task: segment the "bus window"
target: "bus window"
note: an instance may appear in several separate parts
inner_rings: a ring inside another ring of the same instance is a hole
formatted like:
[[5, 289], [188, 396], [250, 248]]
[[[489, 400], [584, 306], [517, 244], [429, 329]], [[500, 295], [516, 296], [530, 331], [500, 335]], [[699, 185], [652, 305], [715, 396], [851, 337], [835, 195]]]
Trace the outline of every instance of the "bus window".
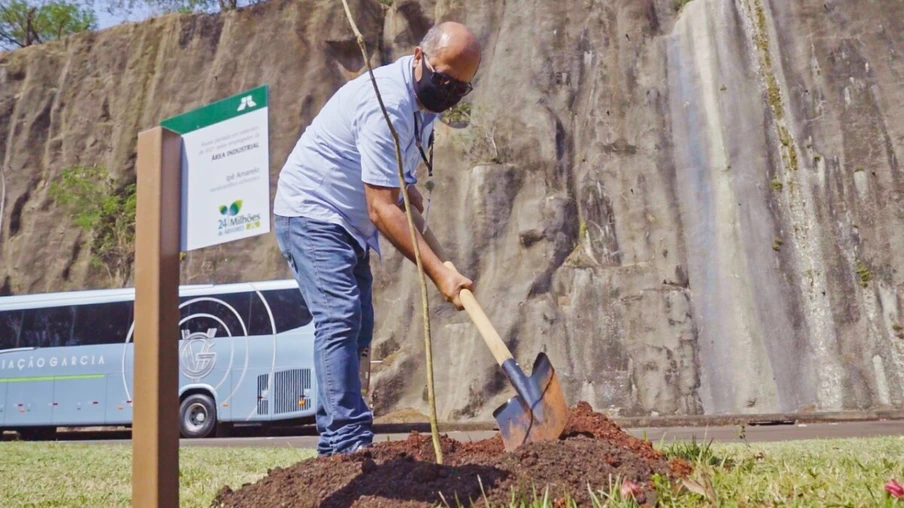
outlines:
[[259, 294], [255, 292], [250, 302], [249, 323], [249, 335], [256, 336], [271, 336], [274, 332], [270, 317], [264, 302]]
[[132, 322], [134, 305], [131, 301], [107, 303], [82, 305], [74, 307], [75, 313], [75, 323], [70, 340], [65, 345], [70, 346], [124, 343]]
[[23, 322], [23, 310], [13, 310], [11, 311], [0, 312], [0, 350], [11, 349], [19, 347], [20, 336]]
[[68, 306], [37, 309], [25, 309], [24, 314], [23, 326], [20, 334], [19, 347], [59, 347], [67, 345], [71, 336], [74, 319], [74, 308]]
[[288, 289], [272, 290], [262, 292], [270, 307], [272, 312], [276, 327], [276, 332], [280, 333], [308, 325], [313, 319], [310, 313], [299, 289], [293, 288]]
[[198, 299], [180, 309], [180, 320], [184, 320], [179, 329], [195, 332], [205, 332], [211, 328], [216, 328], [216, 337], [240, 337], [245, 335], [245, 331], [248, 327], [250, 303], [253, 293], [247, 292], [219, 294], [200, 297], [182, 297], [182, 303]]

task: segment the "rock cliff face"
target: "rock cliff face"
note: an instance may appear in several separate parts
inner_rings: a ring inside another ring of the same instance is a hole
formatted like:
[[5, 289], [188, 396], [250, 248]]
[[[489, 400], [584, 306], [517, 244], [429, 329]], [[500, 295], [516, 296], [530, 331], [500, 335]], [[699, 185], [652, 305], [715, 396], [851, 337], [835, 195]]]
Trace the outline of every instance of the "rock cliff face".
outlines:
[[[475, 294], [521, 364], [528, 368], [540, 350], [550, 355], [572, 402], [581, 399], [620, 415], [873, 409], [904, 406], [904, 318], [901, 298], [904, 197], [897, 155], [904, 147], [901, 49], [904, 45], [904, 3], [887, 1], [852, 4], [833, 0], [591, 0], [551, 2], [396, 0], [388, 9], [375, 0], [356, 0], [351, 6], [376, 66], [408, 53], [433, 22], [452, 18], [469, 24], [481, 38], [486, 55], [470, 98], [474, 110], [467, 127], [438, 126], [431, 224], [459, 269], [477, 282]], [[53, 207], [47, 193], [50, 180], [76, 162], [101, 162], [120, 175], [133, 175], [136, 133], [174, 114], [263, 83], [271, 85], [271, 173], [274, 190], [278, 171], [298, 136], [335, 89], [365, 68], [339, 1], [275, 1], [223, 16], [171, 16], [0, 55], [0, 158], [7, 172], [0, 238], [0, 284], [5, 292], [20, 293], [109, 285], [105, 275], [87, 264], [87, 239]], [[420, 297], [415, 268], [387, 245], [383, 260], [374, 260], [377, 313], [373, 399], [378, 415], [427, 412]], [[452, 310], [430, 287], [438, 408], [442, 420], [490, 419], [492, 410], [512, 392], [466, 314]], [[267, 236], [188, 254], [183, 282], [254, 280], [289, 276], [272, 236]]]

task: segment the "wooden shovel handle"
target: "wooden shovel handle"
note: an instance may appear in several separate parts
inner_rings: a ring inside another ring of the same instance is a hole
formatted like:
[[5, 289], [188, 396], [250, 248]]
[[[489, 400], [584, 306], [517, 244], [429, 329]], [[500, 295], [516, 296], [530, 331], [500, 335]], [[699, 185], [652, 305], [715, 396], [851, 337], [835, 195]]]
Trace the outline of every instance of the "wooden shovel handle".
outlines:
[[[507, 347], [476, 300], [471, 291], [467, 289], [461, 289], [459, 296], [466, 310], [478, 329], [497, 362], [501, 366], [507, 360], [512, 358], [512, 354]], [[458, 273], [454, 265], [449, 261], [445, 261], [443, 265]]]

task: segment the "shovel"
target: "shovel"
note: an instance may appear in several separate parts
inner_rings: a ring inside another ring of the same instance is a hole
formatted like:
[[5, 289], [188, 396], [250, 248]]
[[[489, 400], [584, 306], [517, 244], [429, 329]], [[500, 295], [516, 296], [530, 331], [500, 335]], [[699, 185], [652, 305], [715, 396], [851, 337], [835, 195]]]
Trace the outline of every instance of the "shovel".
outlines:
[[[497, 422], [506, 451], [511, 451], [525, 443], [546, 440], [557, 440], [564, 430], [568, 420], [568, 409], [561, 386], [551, 363], [545, 353], [539, 353], [534, 362], [530, 377], [526, 375], [517, 363], [474, 297], [471, 291], [463, 289], [459, 296], [466, 310], [478, 329], [497, 362], [515, 389], [517, 394], [495, 410], [493, 415]], [[440, 259], [444, 260], [445, 256], [440, 245], [429, 229], [424, 227], [423, 220], [416, 210], [411, 210], [416, 227], [422, 234], [426, 242]], [[451, 261], [445, 261], [444, 265], [457, 272]]]

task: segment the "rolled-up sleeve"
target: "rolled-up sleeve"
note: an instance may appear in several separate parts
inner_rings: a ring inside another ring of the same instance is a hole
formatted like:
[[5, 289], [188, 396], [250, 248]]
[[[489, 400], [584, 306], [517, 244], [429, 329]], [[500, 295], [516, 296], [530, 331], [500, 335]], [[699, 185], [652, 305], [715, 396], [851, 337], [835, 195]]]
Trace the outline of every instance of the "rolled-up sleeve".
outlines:
[[[387, 187], [399, 188], [398, 165], [393, 137], [379, 104], [374, 98], [372, 107], [363, 107], [358, 117], [356, 124], [357, 133], [356, 142], [360, 156], [362, 181], [368, 184]], [[404, 140], [411, 138], [410, 126], [402, 112], [401, 108], [394, 104], [386, 104], [388, 115], [399, 137], [400, 145], [405, 146]], [[410, 178], [406, 169], [406, 180]]]

